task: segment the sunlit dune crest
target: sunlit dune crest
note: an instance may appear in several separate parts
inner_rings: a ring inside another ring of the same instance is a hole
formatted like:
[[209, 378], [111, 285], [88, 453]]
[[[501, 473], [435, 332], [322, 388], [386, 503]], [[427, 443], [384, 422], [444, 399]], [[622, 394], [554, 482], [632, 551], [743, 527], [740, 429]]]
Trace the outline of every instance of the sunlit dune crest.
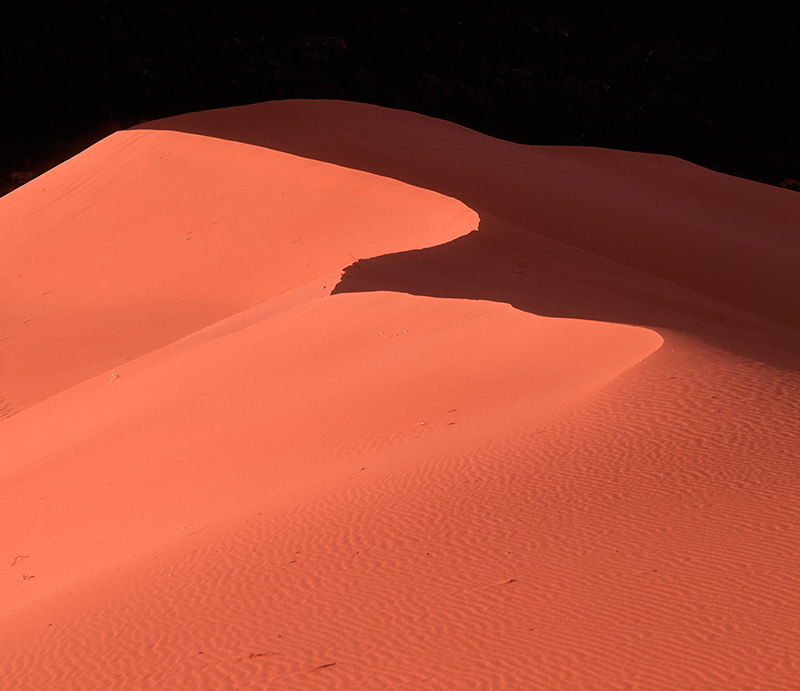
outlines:
[[721, 175], [669, 157], [597, 149], [520, 146], [413, 113], [337, 101], [284, 101], [180, 116], [118, 132], [0, 200], [2, 299], [0, 339], [0, 505], [3, 509], [0, 573], [0, 680], [11, 689], [226, 689], [299, 688], [797, 689], [800, 682], [800, 194]]

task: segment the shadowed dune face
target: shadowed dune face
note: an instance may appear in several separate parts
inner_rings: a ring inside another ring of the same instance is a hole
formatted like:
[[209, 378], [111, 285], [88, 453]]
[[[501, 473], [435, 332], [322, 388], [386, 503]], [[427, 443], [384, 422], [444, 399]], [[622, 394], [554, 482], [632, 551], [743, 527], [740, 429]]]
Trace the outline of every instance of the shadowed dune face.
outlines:
[[521, 229], [484, 213], [478, 230], [440, 246], [365, 259], [348, 266], [334, 289], [333, 294], [382, 290], [436, 297], [488, 300], [510, 304], [516, 308], [536, 315], [645, 326], [661, 331], [665, 329], [687, 333], [706, 342], [783, 367], [800, 368], [800, 360], [792, 350], [797, 338], [796, 330], [779, 327], [744, 311], [638, 270]]
[[325, 101], [282, 101], [171, 118], [142, 125], [150, 129], [175, 129], [254, 144], [393, 178], [457, 198], [485, 218], [491, 216], [518, 228], [646, 273], [793, 329], [800, 329], [800, 277], [795, 267], [800, 259], [800, 194], [722, 175], [671, 157], [582, 148], [524, 146], [496, 140], [447, 122], [433, 120], [412, 113], [347, 102]]

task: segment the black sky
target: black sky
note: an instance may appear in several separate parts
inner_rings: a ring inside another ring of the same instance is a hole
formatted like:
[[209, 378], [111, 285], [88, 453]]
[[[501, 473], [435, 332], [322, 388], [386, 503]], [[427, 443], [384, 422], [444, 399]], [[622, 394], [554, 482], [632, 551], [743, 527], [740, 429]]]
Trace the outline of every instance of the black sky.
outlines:
[[298, 1], [287, 3], [225, 2], [209, 11], [206, 4], [183, 2], [95, 2], [30, 3], [6, 12], [2, 82], [2, 148], [0, 152], [0, 193], [5, 193], [112, 132], [151, 119], [197, 110], [286, 98], [335, 98], [368, 102], [448, 119], [494, 136], [530, 144], [590, 145], [675, 155], [730, 174], [800, 190], [800, 144], [795, 107], [800, 59], [798, 14], [727, 5], [724, 11], [687, 13], [670, 6], [655, 9], [567, 11], [562, 3], [462, 3], [458, 10], [445, 9], [445, 5], [394, 2], [347, 10], [330, 3]]

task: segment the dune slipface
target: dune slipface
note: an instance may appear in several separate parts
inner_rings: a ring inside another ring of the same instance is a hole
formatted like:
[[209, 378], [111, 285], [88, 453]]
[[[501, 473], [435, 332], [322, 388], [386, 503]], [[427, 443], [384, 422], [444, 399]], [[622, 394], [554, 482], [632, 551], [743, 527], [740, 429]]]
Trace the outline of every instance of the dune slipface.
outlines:
[[666, 157], [603, 150], [520, 146], [418, 115], [352, 103], [286, 101], [180, 116], [115, 134], [0, 200], [2, 303], [0, 343], [0, 527], [0, 678], [5, 689], [302, 688], [796, 689], [800, 684], [800, 559], [798, 463], [800, 459], [800, 196], [721, 175]]

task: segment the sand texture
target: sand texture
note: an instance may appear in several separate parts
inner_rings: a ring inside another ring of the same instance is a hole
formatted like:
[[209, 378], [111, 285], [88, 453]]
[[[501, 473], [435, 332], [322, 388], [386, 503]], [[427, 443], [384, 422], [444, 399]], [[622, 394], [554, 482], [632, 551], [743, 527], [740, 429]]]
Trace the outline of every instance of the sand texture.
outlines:
[[610, 150], [516, 145], [413, 113], [337, 101], [284, 101], [179, 116], [114, 134], [0, 200], [0, 688], [26, 690], [464, 689], [793, 690], [800, 688], [800, 194], [715, 173], [674, 158]]

